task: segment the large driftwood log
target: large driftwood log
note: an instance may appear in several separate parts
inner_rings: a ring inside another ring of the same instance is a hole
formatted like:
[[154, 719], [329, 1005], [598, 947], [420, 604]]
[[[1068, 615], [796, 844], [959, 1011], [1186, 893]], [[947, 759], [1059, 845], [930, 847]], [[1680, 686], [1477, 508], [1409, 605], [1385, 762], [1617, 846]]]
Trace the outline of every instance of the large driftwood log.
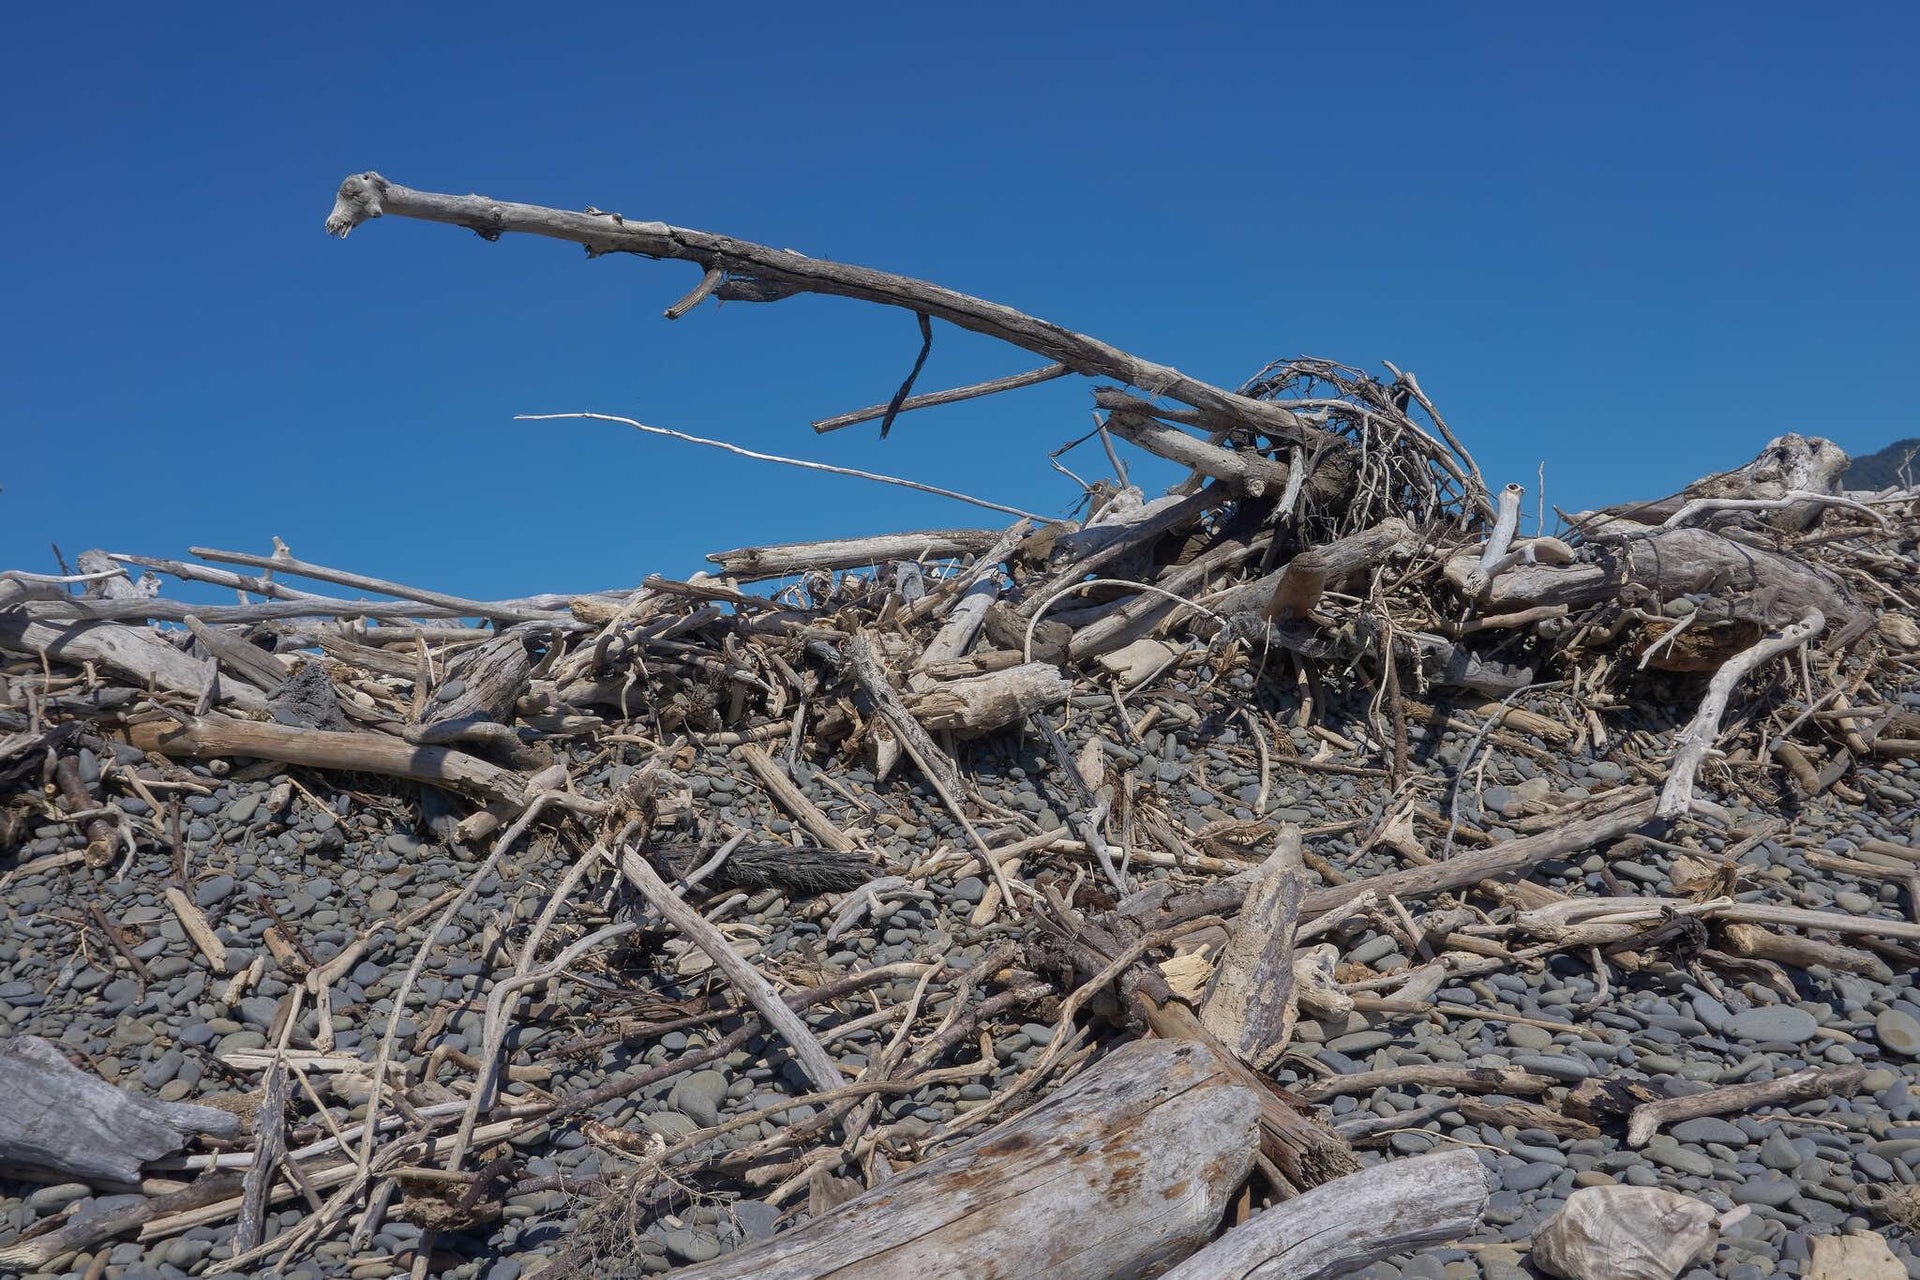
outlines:
[[0, 1046], [0, 1167], [114, 1187], [138, 1186], [143, 1164], [178, 1153], [196, 1133], [232, 1138], [240, 1134], [239, 1118], [227, 1112], [181, 1103], [165, 1103], [131, 1095], [75, 1068], [53, 1045], [38, 1037], [23, 1034]]
[[898, 560], [942, 559], [979, 554], [995, 544], [1002, 532], [994, 529], [952, 529], [912, 532], [847, 539], [748, 547], [708, 554], [706, 559], [720, 566], [727, 575], [743, 583], [783, 577], [815, 569], [840, 570]]
[[1259, 1213], [1163, 1275], [1162, 1280], [1330, 1280], [1392, 1254], [1465, 1236], [1481, 1224], [1492, 1193], [1491, 1177], [1472, 1151], [1457, 1149], [1383, 1164], [1342, 1177]]
[[[1678, 493], [1662, 499], [1607, 508], [1600, 515], [1648, 525], [1662, 524], [1691, 502], [1716, 499], [1755, 500], [1782, 499], [1797, 493], [1835, 495], [1850, 461], [1845, 452], [1828, 439], [1789, 434], [1773, 439], [1756, 458], [1740, 467], [1694, 481]], [[1787, 530], [1805, 530], [1819, 519], [1824, 506], [1813, 502], [1796, 502], [1768, 514], [1770, 523]]]
[[1259, 1103], [1252, 1092], [1236, 1085], [1214, 1053], [1197, 1044], [1152, 1040], [1125, 1045], [1024, 1115], [941, 1154], [805, 1225], [720, 1260], [675, 1273], [684, 1280], [887, 1280], [911, 1276], [1045, 1276], [1053, 1280], [1099, 1280], [1155, 1274], [1208, 1240], [1253, 1161]]
[[937, 683], [907, 699], [908, 708], [927, 728], [951, 730], [963, 737], [977, 737], [1018, 722], [1030, 714], [1062, 702], [1071, 694], [1074, 684], [1053, 665], [1035, 661], [988, 674]]
[[445, 784], [487, 798], [518, 804], [523, 800], [520, 774], [451, 748], [411, 744], [383, 734], [317, 730], [254, 722], [202, 719], [188, 723], [150, 722], [128, 726], [124, 733], [127, 741], [143, 750], [192, 758], [251, 757], [324, 769], [355, 770]]
[[[1663, 603], [1685, 595], [1707, 595], [1718, 603], [1710, 610], [1716, 618], [1743, 619], [1766, 625], [1817, 610], [1834, 620], [1851, 620], [1859, 610], [1849, 593], [1807, 561], [1756, 546], [1705, 529], [1682, 527], [1636, 531], [1617, 540], [1607, 538], [1596, 563], [1516, 565], [1495, 577], [1477, 602], [1482, 613], [1506, 613], [1538, 606], [1584, 606], [1639, 593], [1651, 603]], [[1470, 555], [1450, 561], [1445, 574], [1464, 593], [1478, 561]]]

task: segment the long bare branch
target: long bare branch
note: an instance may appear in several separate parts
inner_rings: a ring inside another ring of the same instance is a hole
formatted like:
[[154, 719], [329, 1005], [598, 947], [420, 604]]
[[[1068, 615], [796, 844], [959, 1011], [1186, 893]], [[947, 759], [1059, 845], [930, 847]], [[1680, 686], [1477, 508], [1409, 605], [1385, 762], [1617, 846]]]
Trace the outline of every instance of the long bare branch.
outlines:
[[998, 304], [909, 277], [811, 257], [709, 232], [627, 219], [618, 213], [576, 212], [488, 198], [417, 191], [368, 172], [349, 176], [341, 185], [326, 225], [328, 233], [342, 238], [370, 219], [390, 215], [468, 227], [489, 241], [509, 232], [539, 235], [584, 245], [591, 256], [619, 252], [692, 262], [709, 271], [718, 267], [728, 278], [713, 291], [722, 300], [769, 301], [804, 293], [849, 297], [924, 314], [1027, 350], [1083, 376], [1108, 378], [1246, 424], [1266, 434], [1311, 448], [1338, 446], [1342, 439], [1275, 405], [1233, 393], [1076, 332]]

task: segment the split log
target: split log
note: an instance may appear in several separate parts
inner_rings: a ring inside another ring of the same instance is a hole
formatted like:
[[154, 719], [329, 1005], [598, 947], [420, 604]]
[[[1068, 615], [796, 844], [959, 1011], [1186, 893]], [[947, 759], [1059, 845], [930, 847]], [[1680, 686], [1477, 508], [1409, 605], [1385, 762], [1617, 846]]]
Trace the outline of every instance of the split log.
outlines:
[[1288, 824], [1280, 829], [1273, 854], [1262, 865], [1221, 954], [1199, 1011], [1202, 1025], [1248, 1065], [1264, 1072], [1277, 1060], [1290, 1040], [1296, 1019], [1294, 972], [1295, 933], [1306, 882], [1299, 829]]
[[127, 726], [125, 739], [142, 750], [193, 758], [250, 757], [324, 769], [367, 772], [433, 782], [517, 805], [523, 802], [520, 775], [471, 755], [448, 748], [412, 744], [381, 734], [301, 729], [257, 722], [198, 719], [188, 723], [150, 722]]
[[228, 1112], [187, 1104], [161, 1102], [131, 1095], [71, 1065], [50, 1042], [25, 1034], [0, 1045], [0, 1165], [20, 1173], [51, 1174], [96, 1185], [127, 1188], [139, 1186], [143, 1164], [179, 1153], [196, 1133], [231, 1138], [240, 1134], [240, 1120]]
[[887, 1280], [903, 1276], [1046, 1276], [1054, 1280], [1094, 1280], [1155, 1274], [1206, 1242], [1253, 1163], [1258, 1104], [1252, 1092], [1237, 1085], [1214, 1053], [1197, 1044], [1146, 1040], [1121, 1047], [1026, 1114], [942, 1153], [796, 1229], [708, 1264], [678, 1271], [682, 1280]]
[[737, 581], [752, 582], [795, 575], [812, 570], [838, 570], [861, 567], [896, 560], [937, 560], [981, 554], [996, 542], [1002, 531], [990, 529], [953, 529], [912, 532], [847, 539], [767, 545], [710, 553], [706, 559], [719, 565], [724, 573]]
[[533, 664], [524, 632], [513, 627], [463, 654], [448, 666], [422, 723], [407, 730], [406, 739], [417, 744], [447, 746], [467, 743], [488, 745], [518, 756], [525, 746], [511, 726], [516, 702], [526, 689]]
[[1026, 716], [1065, 701], [1073, 689], [1073, 683], [1050, 663], [1034, 662], [987, 674], [939, 683], [907, 698], [907, 709], [928, 729], [952, 731], [962, 737], [978, 737], [1023, 720]]
[[1162, 1280], [1331, 1280], [1394, 1254], [1467, 1236], [1481, 1225], [1493, 1190], [1491, 1177], [1474, 1152], [1459, 1149], [1385, 1163], [1338, 1179], [1259, 1213], [1163, 1275]]

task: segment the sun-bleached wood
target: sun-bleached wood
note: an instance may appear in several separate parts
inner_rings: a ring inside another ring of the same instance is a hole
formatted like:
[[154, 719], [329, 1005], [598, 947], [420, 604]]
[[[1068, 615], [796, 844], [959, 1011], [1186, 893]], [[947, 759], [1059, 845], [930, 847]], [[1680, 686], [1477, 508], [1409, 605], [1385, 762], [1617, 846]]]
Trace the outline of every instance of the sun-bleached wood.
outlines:
[[712, 553], [706, 557], [731, 578], [744, 583], [790, 576], [813, 570], [845, 570], [897, 560], [937, 560], [981, 554], [994, 545], [1002, 531], [991, 529], [948, 529], [897, 533], [856, 538], [747, 547]]
[[242, 1129], [237, 1116], [211, 1108], [137, 1097], [75, 1067], [50, 1043], [36, 1036], [19, 1035], [0, 1045], [0, 1168], [59, 1176], [96, 1185], [126, 1188], [140, 1184], [143, 1164], [178, 1153], [197, 1132], [232, 1138]]
[[625, 218], [617, 213], [584, 213], [494, 199], [419, 191], [395, 183], [372, 171], [345, 178], [326, 223], [327, 233], [343, 238], [363, 223], [382, 216], [398, 216], [467, 227], [490, 241], [507, 232], [531, 234], [581, 244], [593, 255], [619, 252], [697, 263], [703, 270], [722, 269], [729, 278], [714, 291], [722, 300], [775, 300], [804, 292], [846, 297], [904, 309], [1004, 341], [1086, 376], [1107, 377], [1307, 447], [1346, 447], [1343, 439], [1278, 406], [1222, 390], [1164, 365], [1142, 359], [1101, 341], [1007, 307], [920, 280], [761, 245], [720, 234]]
[[439, 783], [488, 798], [499, 798], [518, 805], [522, 800], [521, 774], [451, 748], [412, 744], [383, 734], [305, 729], [266, 723], [202, 718], [189, 723], [149, 722], [128, 726], [123, 733], [127, 741], [143, 750], [191, 758], [250, 757], [325, 769], [354, 770]]
[[1051, 663], [1033, 662], [982, 675], [942, 682], [907, 697], [907, 707], [927, 729], [952, 731], [963, 737], [977, 737], [1018, 722], [1030, 714], [1062, 702], [1072, 693], [1073, 682]]
[[1251, 1090], [1237, 1086], [1214, 1053], [1201, 1045], [1149, 1039], [1122, 1046], [1027, 1113], [934, 1157], [803, 1226], [714, 1262], [678, 1271], [679, 1280], [885, 1280], [903, 1277], [1044, 1276], [1052, 1280], [1092, 1280], [1153, 1275], [1208, 1240], [1253, 1162], [1259, 1104]]
[[1385, 1163], [1337, 1179], [1264, 1210], [1163, 1275], [1160, 1280], [1331, 1280], [1389, 1255], [1466, 1236], [1481, 1225], [1493, 1190], [1492, 1179], [1473, 1151], [1458, 1149]]
[[1278, 832], [1274, 851], [1259, 869], [1242, 910], [1233, 924], [1198, 1013], [1207, 1030], [1253, 1068], [1265, 1071], [1283, 1052], [1293, 1032], [1296, 1016], [1294, 985], [1294, 941], [1306, 879], [1299, 828], [1286, 824]]

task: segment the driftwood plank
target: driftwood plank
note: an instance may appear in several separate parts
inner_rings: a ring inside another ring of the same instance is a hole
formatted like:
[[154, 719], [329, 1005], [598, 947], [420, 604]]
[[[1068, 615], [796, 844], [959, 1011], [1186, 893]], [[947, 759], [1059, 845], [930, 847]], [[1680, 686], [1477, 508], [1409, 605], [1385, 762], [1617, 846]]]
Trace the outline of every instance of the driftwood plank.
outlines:
[[683, 1280], [895, 1280], [899, 1277], [1045, 1276], [1053, 1280], [1095, 1280], [1153, 1274], [1208, 1240], [1253, 1161], [1259, 1104], [1251, 1091], [1234, 1085], [1220, 1060], [1202, 1045], [1153, 1040], [1123, 1046], [1030, 1112], [944, 1153], [791, 1232], [712, 1263], [675, 1272]]
[[178, 1153], [197, 1132], [232, 1138], [240, 1132], [240, 1120], [228, 1112], [185, 1104], [160, 1102], [134, 1096], [76, 1068], [50, 1043], [36, 1036], [19, 1036], [0, 1046], [0, 1167], [58, 1175], [94, 1184], [119, 1187], [138, 1186], [144, 1163]]

